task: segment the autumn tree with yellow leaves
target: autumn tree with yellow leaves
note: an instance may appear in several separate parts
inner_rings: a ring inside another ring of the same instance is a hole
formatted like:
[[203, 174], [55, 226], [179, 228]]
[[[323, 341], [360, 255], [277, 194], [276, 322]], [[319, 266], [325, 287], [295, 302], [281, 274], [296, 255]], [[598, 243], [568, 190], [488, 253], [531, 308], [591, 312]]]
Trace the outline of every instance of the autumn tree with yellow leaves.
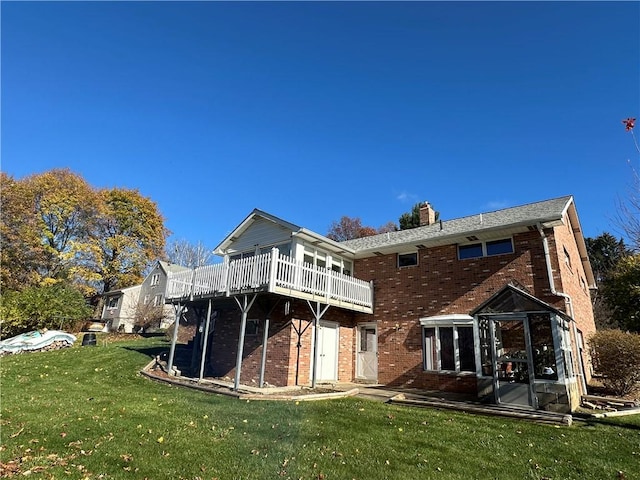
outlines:
[[3, 212], [0, 218], [0, 287], [2, 292], [21, 291], [29, 287], [41, 287], [63, 284], [74, 287], [87, 297], [117, 288], [123, 288], [141, 282], [145, 270], [155, 259], [163, 257], [166, 238], [169, 233], [164, 225], [164, 219], [155, 202], [135, 190], [119, 188], [97, 189], [88, 184], [83, 178], [67, 169], [56, 169], [36, 174], [18, 180], [4, 173], [0, 173], [0, 192]]

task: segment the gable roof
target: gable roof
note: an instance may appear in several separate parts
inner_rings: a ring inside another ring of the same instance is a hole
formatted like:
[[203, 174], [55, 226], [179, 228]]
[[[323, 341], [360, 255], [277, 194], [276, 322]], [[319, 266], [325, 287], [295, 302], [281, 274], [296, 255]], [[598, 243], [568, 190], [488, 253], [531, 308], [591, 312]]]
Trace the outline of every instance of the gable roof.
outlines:
[[495, 314], [506, 313], [541, 310], [551, 312], [561, 316], [568, 320], [572, 319], [566, 313], [532, 295], [512, 284], [507, 284], [471, 312], [469, 314], [473, 316], [485, 313], [486, 314], [497, 313]]
[[191, 270], [190, 268], [160, 260], [158, 262], [161, 267], [165, 272], [166, 273], [176, 273], [187, 270]]
[[122, 294], [123, 295], [127, 292], [131, 291], [140, 290], [142, 286], [141, 284], [140, 284], [132, 286], [106, 292], [103, 293], [102, 296], [113, 296]]
[[404, 230], [355, 239], [342, 242], [345, 247], [355, 250], [358, 257], [364, 257], [374, 253], [389, 253], [396, 252], [403, 247], [408, 248], [414, 248], [421, 246], [436, 246], [471, 241], [465, 237], [475, 236], [479, 240], [486, 238], [495, 239], [496, 236], [505, 235], [527, 231], [530, 226], [540, 224], [544, 227], [556, 226], [562, 224], [565, 213], [573, 204], [573, 196], [565, 196], [554, 199], [479, 214], [446, 221], [441, 221], [430, 225]]
[[224, 255], [229, 247], [256, 221], [262, 219], [273, 223], [291, 232], [291, 237], [296, 237], [314, 244], [322, 244], [322, 248], [331, 252], [339, 254], [354, 254], [354, 250], [347, 246], [343, 243], [337, 242], [317, 233], [287, 221], [256, 208], [214, 249], [214, 253], [218, 255]]

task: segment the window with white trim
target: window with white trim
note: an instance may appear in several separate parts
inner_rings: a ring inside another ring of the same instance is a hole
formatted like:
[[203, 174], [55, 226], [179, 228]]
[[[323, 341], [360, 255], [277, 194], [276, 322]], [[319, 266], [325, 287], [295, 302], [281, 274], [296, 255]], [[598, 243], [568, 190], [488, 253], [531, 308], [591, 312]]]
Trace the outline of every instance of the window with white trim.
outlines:
[[113, 296], [115, 297], [110, 297], [107, 302], [107, 308], [109, 309], [113, 309], [117, 308], [119, 300], [119, 297]]
[[469, 244], [458, 245], [458, 257], [460, 260], [485, 257], [505, 254], [514, 253], [513, 243], [511, 238], [502, 239], [484, 242], [480, 242]]
[[423, 370], [461, 372], [476, 372], [473, 325], [438, 324], [431, 326], [423, 324]]
[[417, 252], [398, 254], [397, 259], [397, 263], [399, 268], [405, 267], [414, 266], [418, 265], [418, 256]]
[[157, 295], [155, 295], [153, 299], [153, 306], [156, 307], [162, 305], [163, 299], [162, 293]]
[[327, 268], [327, 253], [323, 251], [309, 246], [305, 246], [304, 251], [303, 261], [308, 264], [321, 268]]
[[151, 278], [151, 282], [150, 284], [151, 286], [155, 286], [158, 285], [159, 281], [160, 274], [153, 274]]
[[281, 255], [291, 256], [291, 241], [286, 243], [266, 246], [260, 248], [260, 254], [270, 253], [274, 247], [277, 249]]

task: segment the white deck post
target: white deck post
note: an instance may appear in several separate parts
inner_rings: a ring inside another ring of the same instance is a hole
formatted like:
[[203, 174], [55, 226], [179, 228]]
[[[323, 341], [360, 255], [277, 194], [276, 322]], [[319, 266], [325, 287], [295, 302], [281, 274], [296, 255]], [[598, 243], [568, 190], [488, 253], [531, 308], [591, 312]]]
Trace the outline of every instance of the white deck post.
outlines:
[[259, 386], [261, 389], [264, 385], [264, 377], [266, 365], [268, 335], [270, 319], [268, 314], [265, 319], [262, 346], [261, 365], [259, 381]]
[[316, 384], [317, 368], [318, 342], [318, 325], [319, 321], [326, 312], [330, 305], [326, 305], [322, 311], [320, 311], [320, 302], [316, 302], [316, 309], [313, 308], [310, 301], [307, 300], [307, 303], [312, 312], [314, 316], [314, 331], [313, 357], [312, 380], [312, 388], [315, 388]]
[[177, 342], [179, 323], [180, 318], [182, 314], [182, 307], [180, 303], [178, 303], [177, 308], [174, 304], [174, 309], [176, 313], [175, 316], [174, 328], [170, 350], [167, 368], [169, 376], [173, 374], [172, 372], [175, 352], [175, 347]]
[[211, 313], [212, 305], [212, 301], [213, 300], [209, 299], [206, 319], [204, 335], [202, 348], [200, 368], [199, 377], [199, 382], [201, 382], [203, 378], [207, 349], [209, 330]]
[[241, 310], [241, 321], [238, 345], [237, 359], [236, 364], [236, 370], [234, 384], [234, 390], [237, 391], [239, 387], [240, 383], [241, 368], [243, 355], [244, 344], [244, 340], [246, 328], [247, 315], [257, 296], [255, 293], [249, 302], [247, 295], [243, 295], [243, 303], [241, 303], [236, 296], [234, 298]]

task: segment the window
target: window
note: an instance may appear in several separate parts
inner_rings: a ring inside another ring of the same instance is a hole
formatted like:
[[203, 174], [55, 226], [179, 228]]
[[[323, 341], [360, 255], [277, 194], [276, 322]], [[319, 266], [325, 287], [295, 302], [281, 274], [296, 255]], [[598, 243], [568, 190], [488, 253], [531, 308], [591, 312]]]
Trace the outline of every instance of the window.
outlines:
[[345, 275], [351, 276], [352, 272], [352, 263], [339, 257], [332, 257], [332, 264], [331, 268], [333, 271], [342, 273]]
[[303, 261], [308, 264], [313, 265], [320, 268], [327, 268], [327, 254], [320, 250], [315, 249], [311, 247], [305, 247], [304, 252], [304, 256]]
[[248, 252], [244, 252], [232, 255], [228, 258], [232, 261], [241, 259], [253, 257], [255, 255], [255, 251], [252, 251]]
[[163, 299], [162, 293], [157, 295], [155, 295], [153, 299], [153, 306], [156, 307], [162, 305]]
[[153, 286], [154, 286], [158, 285], [159, 281], [159, 274], [153, 274], [151, 278], [151, 282], [150, 285]]
[[544, 313], [536, 314], [529, 314], [529, 326], [533, 356], [534, 374], [536, 379], [543, 379], [558, 380], [554, 343], [552, 332], [552, 326], [549, 314]]
[[503, 239], [485, 242], [461, 245], [458, 245], [458, 256], [460, 260], [467, 259], [484, 257], [485, 256], [492, 256], [513, 253], [514, 251], [512, 239], [508, 238], [509, 239]]
[[425, 370], [464, 372], [476, 372], [473, 326], [469, 325], [440, 325], [436, 326], [423, 326], [423, 362]]
[[571, 271], [572, 264], [571, 263], [571, 258], [569, 253], [565, 247], [563, 247], [564, 253], [564, 257], [565, 263]]
[[465, 259], [483, 257], [482, 243], [477, 244], [465, 245], [461, 245], [458, 247], [459, 259]]
[[489, 256], [504, 254], [513, 253], [514, 250], [511, 239], [503, 239], [494, 241], [486, 242], [486, 255]]
[[144, 305], [148, 305], [150, 300], [150, 295], [148, 294], [146, 294], [144, 298], [143, 303]]
[[119, 299], [118, 297], [110, 297], [107, 302], [107, 308], [112, 309], [117, 308]]
[[245, 335], [248, 336], [254, 336], [258, 335], [258, 327], [259, 323], [258, 319], [247, 319], [245, 331]]
[[416, 251], [412, 253], [398, 254], [398, 267], [400, 268], [405, 267], [414, 266], [418, 264], [418, 255]]
[[291, 255], [291, 243], [289, 242], [287, 243], [281, 244], [262, 247], [260, 249], [260, 254], [271, 253], [272, 249], [275, 248], [279, 251], [280, 255], [284, 255], [289, 256]]

